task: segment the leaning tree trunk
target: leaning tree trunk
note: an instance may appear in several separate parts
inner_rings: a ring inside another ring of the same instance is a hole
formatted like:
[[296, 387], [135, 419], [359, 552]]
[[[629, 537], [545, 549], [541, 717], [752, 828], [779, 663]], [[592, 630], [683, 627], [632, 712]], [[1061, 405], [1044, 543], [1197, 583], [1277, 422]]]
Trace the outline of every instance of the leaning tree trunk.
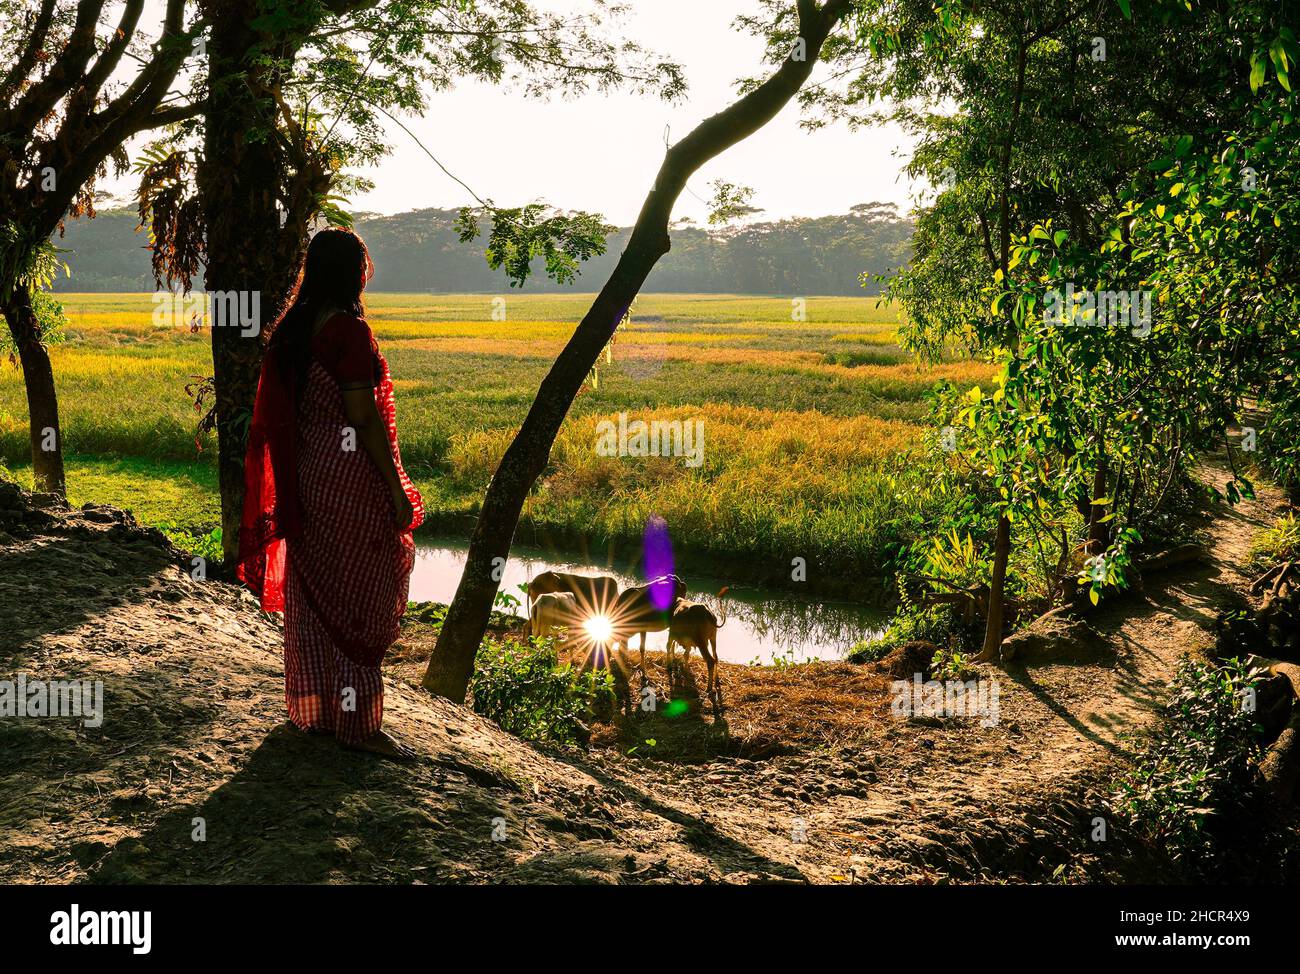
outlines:
[[33, 307], [31, 293], [25, 286], [15, 284], [3, 310], [19, 357], [27, 396], [34, 485], [37, 490], [63, 495], [65, 491], [65, 477], [56, 388], [49, 354], [42, 341], [41, 329]]
[[980, 654], [975, 658], [980, 661], [991, 661], [997, 658], [1002, 640], [1005, 605], [1005, 580], [1011, 544], [1011, 523], [1005, 514], [998, 519], [996, 532], [994, 558], [988, 601], [985, 638]]
[[788, 103], [807, 80], [829, 33], [851, 7], [851, 0], [831, 0], [819, 9], [813, 0], [798, 0], [800, 35], [803, 41], [768, 80], [723, 111], [705, 121], [669, 149], [615, 269], [541, 385], [524, 423], [505, 453], [489, 487], [472, 536], [466, 565], [423, 679], [425, 688], [458, 702], [463, 701], [498, 587], [500, 573], [493, 569], [507, 558], [526, 496], [546, 464], [557, 433], [577, 393], [655, 264], [670, 248], [668, 226], [674, 204], [690, 176], [706, 162], [760, 129]]

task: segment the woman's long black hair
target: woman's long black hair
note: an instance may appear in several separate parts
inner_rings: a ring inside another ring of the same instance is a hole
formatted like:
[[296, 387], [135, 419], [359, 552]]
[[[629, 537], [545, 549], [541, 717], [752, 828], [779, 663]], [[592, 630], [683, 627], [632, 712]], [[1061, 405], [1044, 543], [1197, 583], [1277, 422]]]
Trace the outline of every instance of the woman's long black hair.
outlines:
[[296, 388], [302, 388], [311, 359], [311, 346], [314, 324], [323, 309], [332, 308], [360, 317], [365, 316], [361, 293], [373, 273], [373, 265], [364, 242], [355, 232], [342, 228], [326, 228], [316, 233], [310, 240], [300, 274], [282, 313], [273, 325], [268, 351], [274, 351], [282, 379], [294, 382]]

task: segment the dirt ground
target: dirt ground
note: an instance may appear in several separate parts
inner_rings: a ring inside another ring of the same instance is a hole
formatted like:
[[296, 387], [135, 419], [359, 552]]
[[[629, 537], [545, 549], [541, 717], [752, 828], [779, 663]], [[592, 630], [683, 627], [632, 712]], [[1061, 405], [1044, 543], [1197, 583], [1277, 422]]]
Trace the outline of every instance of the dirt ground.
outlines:
[[[341, 750], [331, 740], [302, 734], [285, 723], [278, 624], [236, 586], [190, 578], [189, 563], [161, 538], [110, 508], [40, 509], [0, 492], [0, 675], [104, 681], [104, 724], [89, 729], [74, 718], [0, 718], [0, 882], [648, 883], [1041, 881], [1098, 876], [1095, 819], [1110, 819], [1097, 785], [1135, 747], [1132, 735], [1149, 725], [1180, 655], [1208, 652], [1217, 611], [1243, 601], [1249, 542], [1283, 502], [1272, 492], [1209, 520], [1209, 559], [1170, 572], [1091, 618], [1105, 645], [1087, 661], [979, 667], [1000, 689], [1000, 721], [986, 729], [975, 719], [893, 717], [889, 676], [841, 662], [768, 670], [721, 664], [721, 710], [693, 697], [688, 683], [705, 679], [697, 654], [683, 695], [692, 709], [676, 719], [654, 715], [597, 730], [590, 752], [539, 751], [462, 707], [431, 697], [413, 685], [428, 638], [412, 627], [388, 670], [386, 727], [419, 754], [412, 763], [396, 764]], [[648, 679], [664, 689], [667, 677], [652, 653]]]

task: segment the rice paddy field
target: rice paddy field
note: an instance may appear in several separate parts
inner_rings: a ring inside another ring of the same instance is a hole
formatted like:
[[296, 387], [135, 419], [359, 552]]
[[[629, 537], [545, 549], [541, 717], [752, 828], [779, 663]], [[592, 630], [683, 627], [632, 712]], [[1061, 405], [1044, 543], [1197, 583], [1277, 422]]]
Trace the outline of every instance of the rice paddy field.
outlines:
[[[921, 368], [898, 346], [896, 310], [871, 298], [807, 298], [805, 320], [793, 320], [791, 300], [765, 297], [643, 294], [566, 421], [548, 469], [526, 508], [520, 539], [584, 549], [638, 543], [650, 515], [665, 517], [677, 549], [688, 556], [741, 566], [745, 574], [775, 582], [790, 575], [792, 558], [806, 558], [809, 588], [833, 589], [854, 577], [887, 575], [891, 556], [910, 538], [929, 501], [926, 484], [908, 457], [922, 436], [926, 391], [941, 377], [965, 386], [988, 380], [991, 370], [981, 363], [953, 362]], [[61, 405], [70, 501], [113, 503], [182, 538], [207, 535], [219, 525], [214, 440], [195, 434], [199, 417], [184, 387], [211, 370], [207, 332], [154, 324], [152, 294], [60, 294], [68, 319], [67, 340], [51, 348]], [[497, 461], [524, 416], [540, 381], [590, 302], [591, 295], [506, 295], [465, 295], [369, 294], [369, 319], [394, 373], [403, 459], [426, 498], [430, 535], [465, 536]], [[702, 463], [690, 468], [681, 457], [603, 456], [596, 448], [598, 423], [675, 419], [704, 425]], [[0, 460], [20, 479], [29, 476], [25, 396], [17, 367], [0, 366]]]

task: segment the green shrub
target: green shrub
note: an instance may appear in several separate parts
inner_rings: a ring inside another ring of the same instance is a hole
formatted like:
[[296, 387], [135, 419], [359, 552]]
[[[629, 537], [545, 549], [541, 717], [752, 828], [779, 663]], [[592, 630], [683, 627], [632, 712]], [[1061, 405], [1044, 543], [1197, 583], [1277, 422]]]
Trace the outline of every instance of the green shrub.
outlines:
[[960, 644], [963, 636], [961, 623], [950, 605], [920, 607], [905, 598], [883, 632], [875, 638], [857, 643], [850, 650], [846, 658], [851, 663], [869, 663], [881, 659], [895, 648], [908, 642], [920, 640], [946, 646], [955, 636]]
[[1277, 519], [1272, 526], [1261, 531], [1253, 541], [1251, 551], [1254, 561], [1262, 566], [1293, 560], [1300, 558], [1300, 521], [1294, 513], [1288, 512]]
[[567, 745], [584, 744], [588, 733], [584, 722], [596, 704], [613, 699], [612, 679], [606, 670], [579, 673], [569, 665], [559, 666], [554, 639], [530, 638], [525, 643], [509, 637], [502, 640], [486, 639], [478, 654], [470, 687], [474, 711], [496, 722], [506, 731], [531, 742]]
[[971, 669], [971, 660], [969, 656], [959, 651], [951, 650], [941, 647], [936, 650], [932, 657], [931, 664], [931, 673], [932, 679], [944, 681], [950, 680], [963, 681], [968, 679], [975, 675], [975, 671]]
[[178, 549], [203, 558], [210, 565], [220, 564], [223, 559], [222, 530], [219, 526], [206, 533], [200, 533], [168, 523], [161, 523], [156, 526]]
[[1252, 712], [1244, 706], [1248, 689], [1255, 686], [1262, 672], [1232, 658], [1219, 667], [1184, 659], [1176, 673], [1163, 720], [1131, 769], [1118, 783], [1114, 800], [1118, 812], [1130, 822], [1138, 837], [1179, 865], [1194, 871], [1210, 864], [1215, 827], [1243, 810], [1253, 789], [1254, 767], [1261, 751], [1261, 730]]
[[403, 619], [404, 624], [415, 622], [426, 624], [440, 630], [450, 606], [445, 603], [408, 601], [406, 612]]

